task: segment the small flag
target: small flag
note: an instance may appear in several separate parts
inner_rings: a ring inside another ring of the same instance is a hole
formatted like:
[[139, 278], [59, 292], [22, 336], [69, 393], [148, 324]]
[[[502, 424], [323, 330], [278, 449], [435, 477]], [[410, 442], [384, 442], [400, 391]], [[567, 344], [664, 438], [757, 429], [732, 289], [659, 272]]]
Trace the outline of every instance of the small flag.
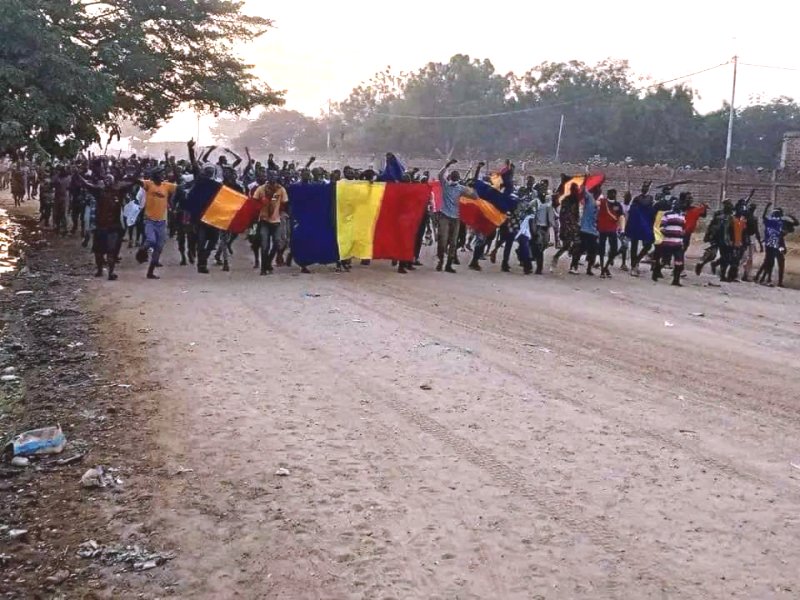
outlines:
[[564, 184], [560, 200], [562, 200], [569, 195], [571, 186], [573, 183], [579, 186], [583, 190], [590, 190], [604, 183], [605, 179], [605, 175], [601, 173], [596, 174], [582, 175], [575, 176], [567, 180]]
[[499, 173], [491, 173], [490, 178], [490, 183], [478, 180], [474, 184], [474, 188], [479, 198], [475, 199], [463, 197], [459, 200], [461, 221], [469, 227], [481, 234], [487, 236], [492, 234], [507, 218], [507, 213], [515, 209], [519, 199], [513, 195], [513, 169], [507, 168]]
[[461, 197], [459, 201], [460, 205], [459, 213], [461, 221], [474, 230], [485, 236], [491, 235], [498, 227], [504, 223], [507, 218], [506, 214], [498, 209], [497, 207], [488, 201], [480, 198], [476, 199], [465, 197]]
[[261, 208], [258, 202], [218, 182], [208, 179], [202, 179], [197, 181], [188, 195], [184, 207], [194, 220], [198, 219], [207, 224], [219, 229], [233, 233], [242, 233], [247, 230], [257, 217]]

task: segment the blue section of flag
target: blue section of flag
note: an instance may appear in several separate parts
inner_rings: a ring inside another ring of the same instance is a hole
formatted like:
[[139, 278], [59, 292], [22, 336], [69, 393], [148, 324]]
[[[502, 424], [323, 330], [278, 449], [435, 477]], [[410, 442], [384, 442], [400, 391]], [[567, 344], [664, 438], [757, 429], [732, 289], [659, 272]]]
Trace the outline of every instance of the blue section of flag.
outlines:
[[499, 210], [505, 213], [512, 211], [516, 207], [517, 199], [512, 193], [512, 186], [506, 186], [505, 191], [501, 191], [491, 186], [490, 184], [483, 181], [474, 181], [474, 188], [479, 197], [491, 203]]
[[182, 204], [182, 208], [190, 214], [193, 221], [199, 221], [204, 212], [221, 188], [222, 184], [212, 179], [206, 178], [199, 178], [195, 182]]
[[291, 211], [291, 246], [293, 260], [301, 266], [336, 263], [339, 259], [339, 255], [335, 216], [336, 212], [335, 184], [298, 183], [289, 185], [287, 189]]

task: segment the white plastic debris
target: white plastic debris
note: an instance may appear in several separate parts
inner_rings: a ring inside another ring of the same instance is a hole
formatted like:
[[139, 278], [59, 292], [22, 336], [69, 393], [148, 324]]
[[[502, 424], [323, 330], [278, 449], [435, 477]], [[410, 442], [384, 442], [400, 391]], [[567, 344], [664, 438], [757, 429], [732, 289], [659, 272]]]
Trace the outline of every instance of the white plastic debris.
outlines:
[[30, 290], [23, 290], [16, 292], [16, 296], [28, 295], [32, 295], [34, 292]]
[[95, 559], [107, 565], [124, 564], [130, 565], [133, 570], [138, 571], [149, 570], [163, 564], [167, 561], [175, 558], [175, 554], [154, 552], [137, 545], [127, 546], [102, 546], [94, 540], [88, 540], [78, 546], [77, 555], [86, 559]]
[[10, 539], [19, 539], [28, 534], [28, 530], [24, 529], [12, 529], [8, 531], [8, 535]]
[[669, 328], [674, 327], [674, 324], [668, 321], [664, 321], [664, 326]]
[[101, 465], [87, 470], [81, 478], [80, 482], [83, 487], [88, 488], [94, 488], [117, 487], [122, 484], [122, 480], [114, 476], [111, 469], [104, 469]]
[[24, 456], [48, 454], [56, 454], [62, 452], [66, 444], [66, 438], [63, 433], [60, 425], [56, 426], [27, 431], [19, 435], [6, 446], [6, 451], [12, 449], [11, 456]]
[[279, 468], [275, 473], [276, 477], [277, 476], [285, 477], [290, 475], [290, 471], [288, 469], [284, 468]]
[[43, 309], [45, 310], [36, 311], [38, 312], [34, 313], [36, 316], [45, 317], [49, 317], [51, 316], [56, 312], [52, 309]]
[[29, 459], [21, 456], [16, 456], [12, 458], [10, 465], [17, 467], [27, 467], [30, 463]]
[[17, 375], [11, 374], [6, 374], [1, 376], [0, 377], [0, 381], [5, 382], [13, 382], [18, 381], [19, 377]]

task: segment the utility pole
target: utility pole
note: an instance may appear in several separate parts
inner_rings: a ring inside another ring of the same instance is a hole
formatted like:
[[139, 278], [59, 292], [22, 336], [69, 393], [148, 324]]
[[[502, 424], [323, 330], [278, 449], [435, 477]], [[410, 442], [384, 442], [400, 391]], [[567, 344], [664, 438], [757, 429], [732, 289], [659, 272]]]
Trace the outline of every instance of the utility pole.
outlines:
[[328, 108], [327, 131], [327, 136], [326, 147], [329, 153], [331, 147], [331, 125], [330, 121], [331, 117], [331, 101], [329, 98], [328, 103]]
[[562, 113], [560, 120], [559, 130], [558, 133], [557, 144], [555, 154], [555, 162], [558, 163], [559, 159], [560, 149], [565, 118]]
[[730, 156], [731, 158], [733, 128], [735, 113], [735, 102], [738, 62], [738, 56], [733, 56], [733, 77], [731, 98], [729, 114], [726, 151], [724, 167], [723, 192], [723, 201], [727, 195]]

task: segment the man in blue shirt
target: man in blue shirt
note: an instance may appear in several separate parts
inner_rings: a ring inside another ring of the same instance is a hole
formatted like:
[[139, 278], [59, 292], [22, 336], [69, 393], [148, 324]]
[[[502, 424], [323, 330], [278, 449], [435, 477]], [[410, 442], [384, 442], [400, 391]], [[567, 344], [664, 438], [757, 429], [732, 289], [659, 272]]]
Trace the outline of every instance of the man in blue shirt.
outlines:
[[572, 261], [571, 267], [568, 273], [575, 274], [579, 274], [578, 268], [581, 255], [586, 252], [587, 270], [586, 274], [590, 276], [594, 274], [592, 270], [597, 256], [599, 234], [597, 227], [598, 206], [593, 193], [598, 195], [602, 192], [598, 186], [590, 192], [584, 192], [584, 200], [583, 213], [580, 220], [579, 243], [579, 247], [573, 250]]
[[452, 266], [456, 254], [456, 244], [460, 226], [459, 213], [459, 200], [462, 196], [475, 199], [477, 195], [474, 191], [460, 183], [460, 173], [454, 169], [446, 178], [445, 174], [448, 168], [457, 163], [457, 159], [451, 159], [439, 172], [438, 177], [442, 190], [442, 205], [438, 217], [438, 246], [437, 251], [438, 261], [436, 271], [442, 271], [445, 255], [447, 255], [447, 261], [444, 270], [449, 273], [456, 273]]

